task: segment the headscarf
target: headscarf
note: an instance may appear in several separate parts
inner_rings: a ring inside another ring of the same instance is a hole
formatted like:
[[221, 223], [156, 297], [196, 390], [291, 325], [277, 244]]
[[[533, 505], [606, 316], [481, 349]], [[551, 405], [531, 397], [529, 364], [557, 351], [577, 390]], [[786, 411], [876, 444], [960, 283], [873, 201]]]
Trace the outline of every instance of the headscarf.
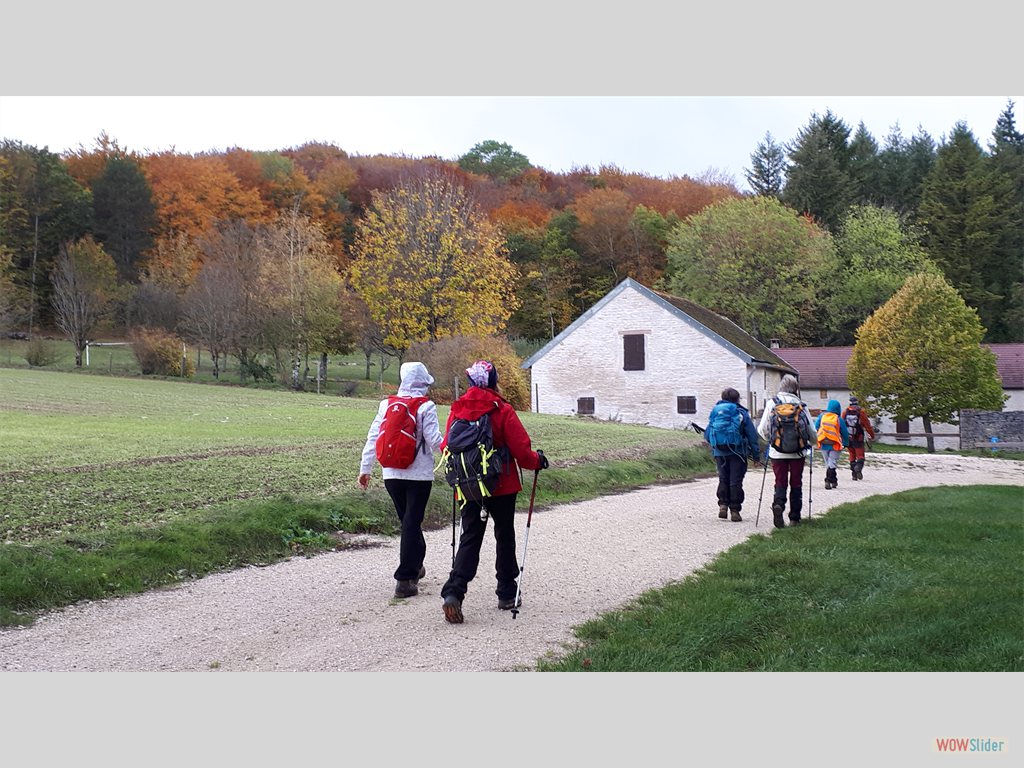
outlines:
[[400, 370], [401, 382], [398, 392], [399, 396], [425, 396], [430, 385], [434, 384], [434, 380], [423, 363], [419, 362], [408, 362], [402, 364]]
[[473, 365], [466, 369], [467, 378], [471, 386], [494, 389], [497, 383], [497, 371], [491, 363], [485, 360], [478, 360]]

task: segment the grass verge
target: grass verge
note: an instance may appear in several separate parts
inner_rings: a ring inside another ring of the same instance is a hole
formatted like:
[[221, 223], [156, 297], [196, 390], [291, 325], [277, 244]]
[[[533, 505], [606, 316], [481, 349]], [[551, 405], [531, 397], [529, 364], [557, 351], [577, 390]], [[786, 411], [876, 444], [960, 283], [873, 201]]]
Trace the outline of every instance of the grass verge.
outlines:
[[682, 582], [644, 594], [630, 606], [578, 627], [579, 646], [557, 661], [542, 661], [537, 668], [549, 671], [1024, 671], [1024, 515], [1019, 488], [998, 486], [914, 490], [838, 506], [812, 524], [752, 538], [722, 554], [708, 566]]

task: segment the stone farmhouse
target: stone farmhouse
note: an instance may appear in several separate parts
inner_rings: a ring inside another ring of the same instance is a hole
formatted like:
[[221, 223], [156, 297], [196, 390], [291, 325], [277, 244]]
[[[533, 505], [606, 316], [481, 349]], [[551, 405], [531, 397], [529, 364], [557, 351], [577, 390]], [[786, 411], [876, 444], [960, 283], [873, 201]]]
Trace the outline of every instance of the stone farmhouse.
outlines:
[[722, 389], [731, 385], [740, 392], [741, 402], [756, 415], [776, 392], [783, 374], [798, 372], [780, 356], [731, 321], [688, 300], [654, 291], [628, 277], [521, 365], [531, 371], [531, 409], [538, 413], [587, 416], [606, 420], [671, 428], [704, 427], [711, 408], [720, 398]]

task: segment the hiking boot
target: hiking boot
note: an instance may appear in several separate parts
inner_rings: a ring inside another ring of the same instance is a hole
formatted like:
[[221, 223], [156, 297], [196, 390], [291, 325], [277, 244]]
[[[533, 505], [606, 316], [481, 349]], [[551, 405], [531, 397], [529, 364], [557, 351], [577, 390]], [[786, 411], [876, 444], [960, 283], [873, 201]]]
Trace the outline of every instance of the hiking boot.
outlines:
[[792, 526], [799, 525], [801, 522], [801, 518], [799, 517], [790, 517], [790, 525]]
[[498, 599], [498, 608], [502, 610], [508, 610], [520, 607], [522, 603], [522, 595], [520, 594], [518, 599], [515, 597], [504, 599]]
[[728, 516], [728, 507], [724, 504], [719, 504], [719, 512], [718, 517], [725, 520]]
[[414, 596], [418, 594], [418, 588], [416, 580], [397, 580], [394, 596], [397, 598], [406, 598]]
[[464, 619], [461, 607], [462, 601], [454, 595], [448, 595], [444, 600], [442, 607], [446, 621], [453, 624], [462, 623]]
[[731, 522], [741, 522], [742, 518], [739, 511], [737, 510], [735, 511], [731, 511]]
[[784, 510], [783, 506], [777, 504], [773, 504], [772, 507], [774, 525], [778, 528], [784, 528], [785, 526], [784, 518], [783, 514]]

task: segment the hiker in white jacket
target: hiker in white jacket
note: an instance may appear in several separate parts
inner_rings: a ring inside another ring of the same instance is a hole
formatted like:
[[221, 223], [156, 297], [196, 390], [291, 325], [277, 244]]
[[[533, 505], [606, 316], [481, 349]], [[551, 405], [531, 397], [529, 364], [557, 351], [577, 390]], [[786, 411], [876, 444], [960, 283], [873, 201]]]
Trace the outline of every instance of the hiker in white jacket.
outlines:
[[[415, 457], [407, 467], [381, 467], [385, 487], [392, 499], [401, 525], [399, 564], [394, 574], [396, 581], [395, 598], [407, 598], [418, 594], [418, 581], [425, 576], [424, 559], [427, 546], [422, 531], [422, 524], [434, 477], [434, 453], [439, 453], [442, 440], [435, 403], [426, 396], [434, 380], [422, 362], [403, 363], [400, 370], [401, 382], [397, 398], [428, 398], [418, 403], [415, 434], [416, 445]], [[380, 404], [376, 415], [369, 429], [362, 453], [358, 483], [365, 490], [368, 486], [372, 470], [377, 461], [376, 444], [391, 398], [385, 398]]]
[[[797, 525], [801, 522], [802, 502], [802, 475], [806, 458], [810, 456], [813, 443], [811, 437], [813, 431], [806, 406], [798, 396], [798, 381], [794, 376], [787, 374], [782, 378], [777, 396], [767, 403], [759, 423], [758, 434], [769, 443], [769, 455], [774, 476], [774, 494], [772, 509], [775, 528], [786, 528], [783, 514], [785, 510], [787, 490], [789, 488], [789, 515], [790, 525]], [[798, 443], [795, 450], [783, 450], [778, 447], [777, 426], [780, 420], [777, 409], [780, 404], [784, 406], [797, 406], [799, 410], [794, 427], [796, 434], [794, 438]]]

